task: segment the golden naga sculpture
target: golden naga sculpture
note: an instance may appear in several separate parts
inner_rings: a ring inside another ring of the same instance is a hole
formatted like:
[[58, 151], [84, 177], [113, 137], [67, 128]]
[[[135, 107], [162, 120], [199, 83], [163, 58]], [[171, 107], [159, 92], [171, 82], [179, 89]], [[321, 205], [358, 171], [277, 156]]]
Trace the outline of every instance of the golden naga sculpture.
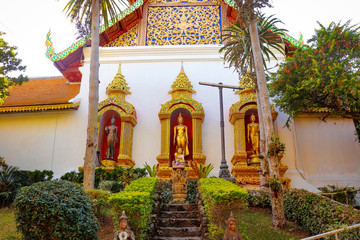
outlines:
[[107, 148], [106, 155], [108, 159], [110, 155], [111, 160], [112, 159], [115, 154], [116, 143], [118, 142], [117, 135], [118, 131], [118, 127], [114, 125], [116, 121], [113, 115], [113, 118], [111, 120], [111, 125], [106, 127], [105, 130], [106, 135], [107, 133]]
[[179, 148], [181, 148], [184, 155], [184, 156], [188, 156], [189, 155], [188, 140], [188, 133], [187, 126], [185, 125], [183, 125], [183, 118], [181, 114], [180, 112], [180, 114], [177, 120], [178, 120], [178, 126], [177, 124], [174, 128], [174, 138], [173, 142], [176, 147], [175, 152], [177, 153]]

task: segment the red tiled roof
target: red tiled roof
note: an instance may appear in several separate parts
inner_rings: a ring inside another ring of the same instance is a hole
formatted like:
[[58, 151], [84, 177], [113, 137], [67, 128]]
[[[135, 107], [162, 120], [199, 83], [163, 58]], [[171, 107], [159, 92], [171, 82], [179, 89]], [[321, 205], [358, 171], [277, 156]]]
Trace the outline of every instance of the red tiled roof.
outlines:
[[67, 83], [67, 79], [63, 77], [51, 77], [49, 78], [43, 78], [31, 79], [27, 82], [25, 82], [21, 85], [13, 86], [10, 90], [10, 96], [4, 99], [4, 103], [0, 107], [0, 108], [7, 107], [28, 106], [43, 105], [47, 105], [62, 104], [67, 103], [79, 93], [80, 87], [80, 83]]

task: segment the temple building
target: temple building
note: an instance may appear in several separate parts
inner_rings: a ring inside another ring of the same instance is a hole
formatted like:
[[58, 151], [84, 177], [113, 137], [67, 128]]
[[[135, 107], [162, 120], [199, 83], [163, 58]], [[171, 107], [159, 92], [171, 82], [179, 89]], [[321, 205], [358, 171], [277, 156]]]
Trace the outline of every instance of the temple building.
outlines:
[[[249, 187], [259, 186], [258, 165], [248, 163], [256, 160], [256, 138], [258, 119], [256, 94], [252, 86], [245, 86], [236, 72], [225, 65], [219, 50], [221, 46], [221, 31], [237, 18], [233, 0], [139, 0], [118, 16], [118, 21], [109, 27], [100, 29], [100, 55], [98, 133], [99, 166], [110, 169], [116, 165], [127, 167], [144, 167], [145, 162], [151, 165], [160, 164], [160, 178], [170, 178], [171, 166], [178, 153], [187, 161], [215, 165], [211, 175], [218, 176], [221, 159], [221, 138], [219, 110], [219, 88], [200, 85], [199, 81], [226, 85], [241, 86], [244, 90], [223, 89], [225, 154], [229, 170], [239, 184]], [[84, 37], [60, 53], [56, 52], [49, 32], [46, 39], [47, 55], [62, 76], [33, 79], [11, 89], [10, 95], [0, 107], [0, 154], [8, 164], [28, 170], [45, 169], [54, 171], [57, 178], [84, 165], [88, 110], [90, 59], [90, 37]], [[288, 117], [273, 106], [272, 113], [276, 135], [286, 144], [285, 154], [281, 157], [280, 170], [287, 187], [300, 188], [317, 191], [316, 187], [329, 185], [360, 186], [360, 145], [355, 141], [353, 120], [329, 117], [326, 122], [320, 120], [323, 112], [305, 113], [295, 118], [290, 128], [283, 128]], [[285, 39], [284, 48], [285, 56], [276, 51], [277, 60], [271, 59], [270, 68], [283, 60], [290, 50], [302, 46], [299, 41], [284, 33]], [[194, 175], [188, 165], [190, 177]]]

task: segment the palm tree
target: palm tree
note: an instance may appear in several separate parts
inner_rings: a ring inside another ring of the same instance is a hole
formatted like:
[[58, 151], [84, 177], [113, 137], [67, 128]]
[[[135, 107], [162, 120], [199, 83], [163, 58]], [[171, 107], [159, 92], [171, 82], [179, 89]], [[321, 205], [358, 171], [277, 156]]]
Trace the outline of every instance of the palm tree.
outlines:
[[[234, 25], [227, 29], [231, 33], [224, 35], [225, 44], [221, 51], [225, 51], [224, 58], [229, 64], [237, 69], [239, 73], [244, 74], [248, 71], [256, 76], [256, 91], [258, 100], [259, 118], [261, 133], [261, 138], [265, 140], [265, 144], [262, 144], [262, 152], [267, 153], [269, 144], [274, 136], [274, 132], [272, 120], [271, 110], [265, 76], [264, 67], [266, 64], [265, 60], [270, 60], [270, 55], [276, 58], [269, 48], [272, 47], [283, 52], [282, 48], [278, 41], [282, 39], [280, 33], [284, 29], [278, 29], [273, 25], [281, 21], [271, 16], [266, 19], [263, 14], [259, 14], [254, 10], [270, 5], [267, 0], [235, 0], [235, 7], [239, 12], [238, 20]], [[268, 156], [270, 175], [270, 191], [272, 202], [273, 226], [282, 228], [285, 224], [285, 219], [283, 207], [283, 192], [280, 180], [279, 166], [277, 156]], [[262, 170], [264, 171], [265, 162], [261, 162]], [[267, 156], [267, 154], [262, 155]]]
[[[250, 77], [242, 79], [245, 81], [256, 81], [255, 67], [252, 48], [251, 47], [251, 42], [249, 26], [247, 19], [243, 19], [224, 29], [223, 39], [224, 45], [219, 51], [224, 53], [224, 60], [228, 63], [230, 67], [234, 67], [239, 74], [245, 76], [245, 75]], [[257, 18], [258, 28], [258, 36], [259, 34], [261, 52], [263, 56], [263, 64], [266, 69], [266, 62], [270, 62], [270, 58], [271, 56], [277, 59], [271, 48], [272, 48], [282, 53], [283, 51], [281, 33], [287, 30], [277, 28], [275, 25], [282, 22], [277, 18], [272, 15], [268, 17], [261, 13]], [[268, 180], [266, 158], [262, 159], [260, 164], [263, 174], [260, 174], [260, 184], [261, 188], [265, 188], [268, 183]], [[262, 155], [266, 156], [265, 152], [265, 131], [264, 131], [262, 111], [259, 111], [261, 142], [260, 150], [262, 151]], [[258, 108], [261, 109], [261, 104], [260, 99], [258, 99]], [[257, 87], [255, 92], [258, 92]], [[256, 95], [259, 98], [259, 94]]]
[[70, 0], [67, 4], [64, 9], [69, 17], [74, 21], [79, 22], [91, 22], [90, 28], [91, 34], [91, 51], [90, 68], [89, 91], [89, 104], [88, 121], [87, 134], [86, 149], [84, 165], [84, 180], [83, 185], [85, 189], [90, 189], [94, 188], [96, 155], [97, 133], [97, 121], [99, 92], [99, 40], [100, 18], [100, 12], [105, 25], [109, 25], [109, 20], [116, 21], [117, 12], [121, 12], [119, 4], [128, 4], [121, 0]]

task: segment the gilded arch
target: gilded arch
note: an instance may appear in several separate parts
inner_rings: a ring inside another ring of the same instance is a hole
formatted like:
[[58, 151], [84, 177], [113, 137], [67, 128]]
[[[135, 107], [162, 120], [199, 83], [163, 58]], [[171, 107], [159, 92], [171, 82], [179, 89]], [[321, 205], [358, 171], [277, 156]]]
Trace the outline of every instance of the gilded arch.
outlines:
[[[189, 160], [199, 163], [205, 163], [206, 158], [202, 152], [202, 124], [205, 116], [203, 108], [201, 104], [192, 98], [192, 94], [196, 92], [192, 89], [192, 85], [182, 67], [181, 70], [176, 80], [175, 80], [169, 93], [172, 94], [172, 99], [162, 105], [159, 113], [158, 114], [161, 124], [161, 152], [157, 157], [160, 171], [158, 176], [161, 178], [170, 178], [172, 169], [169, 165], [171, 149], [171, 140], [170, 138], [172, 129], [171, 128], [172, 114], [174, 111], [183, 109], [187, 111], [191, 114], [192, 140], [192, 153]], [[189, 177], [195, 177], [193, 170], [189, 167], [186, 169]]]
[[125, 100], [125, 95], [131, 94], [128, 87], [123, 75], [121, 73], [121, 66], [119, 66], [119, 70], [114, 79], [109, 85], [106, 90], [106, 93], [110, 96], [98, 104], [98, 127], [99, 131], [98, 134], [99, 138], [98, 150], [102, 148], [101, 144], [105, 144], [100, 141], [103, 134], [104, 118], [108, 113], [113, 112], [118, 113], [120, 120], [120, 125], [118, 126], [120, 133], [119, 139], [116, 145], [116, 149], [118, 149], [118, 155], [114, 163], [114, 161], [103, 160], [102, 163], [106, 168], [111, 168], [117, 165], [124, 167], [131, 167], [135, 165], [135, 163], [132, 158], [133, 129], [137, 123], [136, 116], [136, 111], [133, 105], [126, 101]]

